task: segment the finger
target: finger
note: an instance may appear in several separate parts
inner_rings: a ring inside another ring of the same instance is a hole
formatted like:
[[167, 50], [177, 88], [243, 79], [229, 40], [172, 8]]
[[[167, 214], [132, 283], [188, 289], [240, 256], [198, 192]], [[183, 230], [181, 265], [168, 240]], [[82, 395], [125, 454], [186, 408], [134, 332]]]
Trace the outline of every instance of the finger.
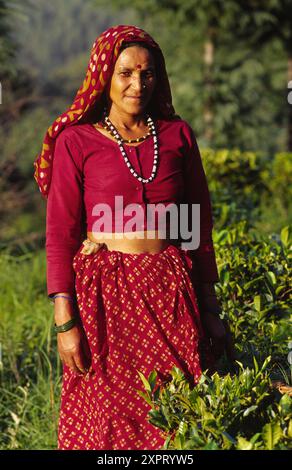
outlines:
[[77, 374], [80, 374], [80, 371], [78, 367], [77, 367], [75, 362], [73, 356], [69, 355], [65, 355], [67, 356], [64, 356], [64, 362], [71, 370], [73, 372]]
[[81, 352], [80, 352], [72, 356], [75, 364], [76, 369], [77, 367], [78, 373], [85, 374], [87, 371], [87, 369], [83, 355]]

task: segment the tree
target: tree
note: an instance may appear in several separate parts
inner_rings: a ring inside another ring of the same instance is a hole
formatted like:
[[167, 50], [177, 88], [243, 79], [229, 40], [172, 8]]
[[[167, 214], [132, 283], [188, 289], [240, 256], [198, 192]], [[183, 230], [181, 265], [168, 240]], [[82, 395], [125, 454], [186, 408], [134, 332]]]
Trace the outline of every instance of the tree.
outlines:
[[[119, 9], [131, 6], [137, 17], [136, 24], [141, 25], [155, 37], [164, 51], [174, 96], [174, 102], [178, 113], [190, 121], [203, 143], [214, 148], [225, 146], [239, 147], [248, 150], [260, 148], [264, 151], [273, 152], [280, 149], [284, 150], [285, 141], [282, 135], [282, 128], [285, 123], [283, 112], [282, 94], [285, 71], [283, 67], [285, 54], [274, 37], [267, 44], [257, 44], [256, 29], [250, 30], [247, 26], [250, 22], [250, 12], [244, 7], [244, 3], [233, 0], [150, 0], [116, 0], [110, 5]], [[102, 4], [106, 8], [105, 0], [94, 0], [98, 5]]]
[[[268, 0], [263, 3], [259, 0], [239, 0], [240, 7], [249, 19], [239, 33], [249, 38], [250, 47], [258, 47], [263, 48], [274, 40], [278, 41], [286, 57], [287, 77], [287, 82], [285, 85], [285, 89], [283, 96], [287, 95], [287, 84], [292, 81], [292, 4], [290, 0]], [[287, 143], [288, 151], [292, 152], [292, 106], [287, 105]]]
[[9, 16], [11, 12], [11, 6], [10, 8], [5, 0], [0, 0], [0, 76], [2, 80], [13, 74], [15, 69], [13, 59], [14, 57], [13, 42], [11, 38], [11, 28], [9, 22]]

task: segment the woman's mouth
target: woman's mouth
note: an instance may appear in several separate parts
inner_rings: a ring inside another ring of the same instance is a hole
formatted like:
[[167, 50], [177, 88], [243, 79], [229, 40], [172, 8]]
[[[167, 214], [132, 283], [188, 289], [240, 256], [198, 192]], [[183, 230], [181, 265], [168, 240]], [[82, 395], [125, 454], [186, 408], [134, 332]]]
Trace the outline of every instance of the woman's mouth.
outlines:
[[135, 96], [127, 96], [125, 97], [133, 100], [141, 101], [143, 98], [142, 96], [137, 97]]

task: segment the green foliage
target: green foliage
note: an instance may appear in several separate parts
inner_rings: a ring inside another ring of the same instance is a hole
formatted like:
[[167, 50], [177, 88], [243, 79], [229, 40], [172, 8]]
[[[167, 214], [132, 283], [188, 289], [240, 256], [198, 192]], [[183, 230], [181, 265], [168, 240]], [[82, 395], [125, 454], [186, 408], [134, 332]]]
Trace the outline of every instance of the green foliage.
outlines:
[[52, 0], [48, 2], [44, 0], [27, 0], [19, 5], [20, 14], [15, 20], [15, 27], [14, 34], [17, 39], [21, 39], [21, 46], [17, 52], [18, 63], [25, 68], [29, 68], [31, 75], [35, 81], [48, 82], [52, 74], [57, 68], [81, 53], [87, 51], [88, 57], [92, 45], [97, 35], [109, 25], [108, 13], [99, 10], [97, 15], [95, 9], [90, 2], [86, 1], [82, 3], [78, 0], [72, 0], [68, 2], [64, 0]]
[[267, 159], [263, 152], [243, 152], [238, 149], [231, 150], [225, 149], [216, 151], [209, 149], [203, 149], [201, 153], [211, 195], [214, 218], [218, 230], [227, 226], [231, 227], [244, 219], [249, 227], [265, 233], [277, 233], [286, 223], [292, 223], [292, 210], [291, 206], [292, 196], [291, 186], [292, 178], [292, 153], [278, 153], [272, 158]]
[[[269, 166], [267, 165], [263, 170], [262, 179], [267, 188], [269, 194], [273, 199], [273, 206], [279, 207], [280, 204], [286, 218], [291, 217], [292, 211], [291, 203], [292, 199], [292, 153], [284, 152], [280, 153], [276, 153]], [[266, 194], [261, 204], [269, 203], [269, 198]]]
[[45, 283], [45, 260], [44, 251], [38, 254], [33, 252], [17, 257], [2, 253], [0, 259], [0, 282], [2, 292], [0, 298], [0, 397], [0, 449], [51, 449], [56, 448], [58, 408], [58, 399], [60, 392], [60, 363], [57, 357], [55, 336], [51, 334], [51, 329], [53, 317], [44, 289]]
[[260, 210], [260, 205], [263, 195], [267, 193], [267, 184], [262, 175], [263, 172], [270, 173], [269, 164], [260, 152], [242, 152], [238, 149], [231, 150], [225, 149], [216, 151], [209, 149], [203, 149], [201, 153], [203, 162], [206, 172], [213, 203], [212, 205], [217, 228], [225, 227], [244, 219], [251, 227], [258, 218]]
[[[7, 162], [12, 155], [16, 161], [16, 167], [19, 172], [21, 178], [27, 179], [31, 180], [33, 171], [32, 166], [32, 162], [34, 158], [40, 151], [40, 140], [44, 135], [45, 131], [54, 118], [54, 111], [49, 109], [45, 114], [40, 107], [23, 114], [21, 120], [15, 122], [9, 133], [6, 136], [0, 157], [0, 163]], [[59, 101], [54, 102], [55, 112]], [[59, 105], [59, 110], [64, 104], [63, 99]], [[36, 135], [38, 135], [39, 139], [36, 139]]]
[[165, 385], [158, 384], [157, 380], [153, 381], [153, 376], [148, 380], [140, 373], [146, 392], [147, 402], [151, 404], [151, 409], [149, 413], [149, 422], [165, 431], [167, 436], [163, 449], [198, 450], [257, 450], [262, 449], [269, 450], [286, 448], [291, 445], [292, 398], [287, 395], [275, 397], [271, 385], [267, 368], [271, 359], [269, 356], [260, 367], [255, 358], [253, 368], [245, 368], [239, 363], [240, 370], [237, 375], [220, 377], [217, 372], [210, 377], [203, 374], [195, 387], [191, 387], [180, 370], [174, 366], [171, 372], [171, 380]]
[[12, 3], [4, 0], [1, 0], [0, 3], [0, 76], [2, 81], [4, 76], [7, 78], [13, 76], [15, 72], [14, 53], [14, 44], [13, 40], [11, 36], [11, 27], [9, 19], [10, 19]]
[[13, 450], [56, 449], [57, 436], [58, 398], [60, 391], [60, 384], [51, 371], [52, 367], [48, 360], [44, 367], [44, 359], [40, 350], [37, 354], [34, 355], [35, 366], [39, 366], [36, 380], [28, 380], [24, 385], [10, 384], [5, 383], [5, 386], [0, 386], [1, 399], [0, 406], [0, 426], [1, 432], [0, 445], [1, 449]]
[[280, 236], [267, 238], [260, 236], [255, 232], [247, 232], [247, 223], [241, 222], [234, 229], [218, 231], [214, 235], [214, 242], [217, 248], [220, 283], [216, 287], [218, 295], [222, 303], [222, 309], [231, 322], [237, 340], [240, 357], [248, 357], [250, 352], [262, 361], [267, 356], [272, 355], [275, 361], [287, 348], [287, 339], [292, 332], [288, 322], [291, 312], [291, 288], [289, 266], [289, 258], [291, 258], [291, 227], [284, 227]]

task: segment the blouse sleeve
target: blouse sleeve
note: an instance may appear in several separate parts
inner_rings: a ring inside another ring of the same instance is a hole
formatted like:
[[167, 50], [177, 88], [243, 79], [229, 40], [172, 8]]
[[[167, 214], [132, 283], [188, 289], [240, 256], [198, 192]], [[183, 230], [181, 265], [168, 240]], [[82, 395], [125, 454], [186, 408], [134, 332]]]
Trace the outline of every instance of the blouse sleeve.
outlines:
[[58, 292], [68, 292], [74, 295], [75, 289], [75, 274], [72, 265], [73, 258], [81, 244], [83, 212], [82, 167], [82, 158], [81, 153], [74, 143], [64, 136], [63, 131], [56, 140], [51, 183], [47, 201], [46, 220], [46, 246], [47, 268], [47, 293], [49, 297]]
[[[191, 128], [187, 125], [186, 137], [187, 141], [187, 147], [185, 151], [184, 178], [185, 191], [184, 192], [184, 202], [188, 204], [200, 204], [200, 243], [198, 248], [188, 251], [193, 263], [192, 274], [194, 283], [214, 283], [219, 281], [218, 273], [212, 237], [213, 222], [212, 217], [212, 211], [209, 191], [200, 153], [195, 136]], [[192, 221], [192, 227], [197, 222]], [[189, 205], [189, 217], [191, 212]]]

